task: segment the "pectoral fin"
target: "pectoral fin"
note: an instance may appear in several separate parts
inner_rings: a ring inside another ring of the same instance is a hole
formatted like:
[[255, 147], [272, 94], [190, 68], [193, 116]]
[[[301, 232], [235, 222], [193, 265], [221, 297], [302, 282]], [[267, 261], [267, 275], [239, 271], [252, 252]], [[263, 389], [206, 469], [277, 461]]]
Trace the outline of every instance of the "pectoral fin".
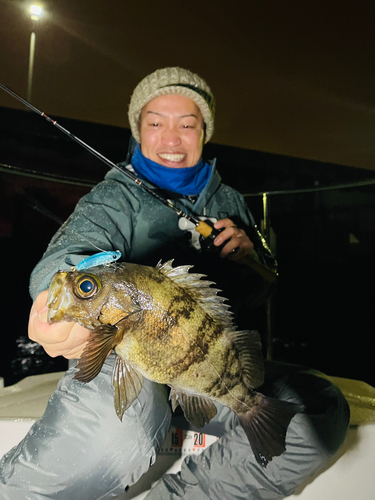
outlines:
[[211, 400], [203, 397], [189, 394], [172, 388], [170, 395], [170, 399], [172, 400], [172, 407], [173, 411], [177, 407], [179, 403], [184, 413], [185, 418], [193, 425], [197, 427], [202, 427], [212, 419], [216, 415], [217, 411], [216, 407]]
[[138, 396], [142, 388], [143, 382], [143, 376], [128, 363], [118, 356], [117, 355], [113, 375], [114, 399], [115, 410], [121, 422], [124, 413]]
[[121, 341], [122, 333], [117, 327], [109, 325], [100, 325], [91, 332], [86, 348], [85, 348], [77, 366], [78, 371], [73, 378], [85, 383], [89, 382], [97, 376], [101, 369], [110, 351]]

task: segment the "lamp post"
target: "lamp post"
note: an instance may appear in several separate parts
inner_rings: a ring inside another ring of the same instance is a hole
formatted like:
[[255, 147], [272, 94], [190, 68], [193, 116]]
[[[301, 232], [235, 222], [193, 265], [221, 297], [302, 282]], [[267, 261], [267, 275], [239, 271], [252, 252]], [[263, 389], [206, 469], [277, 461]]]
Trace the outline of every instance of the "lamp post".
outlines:
[[32, 4], [29, 10], [31, 19], [33, 23], [33, 29], [30, 36], [30, 41], [29, 64], [28, 77], [27, 96], [27, 100], [31, 103], [33, 74], [34, 64], [35, 49], [36, 37], [35, 30], [36, 32], [36, 24], [39, 20], [43, 12], [42, 6], [36, 4]]

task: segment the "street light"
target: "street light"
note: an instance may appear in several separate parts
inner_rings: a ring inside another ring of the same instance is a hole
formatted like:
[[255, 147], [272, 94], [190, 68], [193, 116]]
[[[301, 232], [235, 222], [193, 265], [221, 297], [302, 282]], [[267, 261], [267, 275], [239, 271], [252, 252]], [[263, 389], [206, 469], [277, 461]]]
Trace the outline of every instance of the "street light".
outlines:
[[33, 22], [33, 31], [31, 32], [30, 39], [29, 67], [28, 76], [27, 99], [29, 102], [31, 101], [33, 73], [35, 49], [36, 37], [35, 30], [36, 32], [36, 24], [39, 20], [43, 13], [43, 10], [41, 6], [37, 4], [32, 4], [29, 9], [31, 19]]
[[38, 21], [41, 16], [42, 12], [42, 8], [40, 5], [32, 4], [30, 7], [30, 11], [31, 19], [35, 21]]

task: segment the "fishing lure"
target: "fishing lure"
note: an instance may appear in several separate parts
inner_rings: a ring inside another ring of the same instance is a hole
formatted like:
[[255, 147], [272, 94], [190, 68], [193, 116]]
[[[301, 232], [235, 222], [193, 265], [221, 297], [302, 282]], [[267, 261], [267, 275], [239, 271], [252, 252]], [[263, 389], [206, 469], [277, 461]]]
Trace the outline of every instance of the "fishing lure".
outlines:
[[91, 256], [84, 259], [78, 264], [73, 268], [77, 271], [85, 270], [92, 267], [100, 265], [105, 265], [116, 261], [122, 256], [121, 252], [117, 250], [118, 251], [105, 251], [97, 253]]

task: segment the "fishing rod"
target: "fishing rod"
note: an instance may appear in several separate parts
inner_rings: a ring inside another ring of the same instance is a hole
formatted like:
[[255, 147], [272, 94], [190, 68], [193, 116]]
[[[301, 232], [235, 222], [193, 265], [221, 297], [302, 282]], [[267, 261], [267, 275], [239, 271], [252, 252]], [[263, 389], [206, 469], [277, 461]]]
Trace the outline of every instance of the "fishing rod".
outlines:
[[[212, 242], [221, 231], [214, 228], [210, 221], [205, 221], [199, 220], [181, 210], [177, 207], [169, 200], [161, 196], [154, 190], [141, 181], [138, 177], [128, 170], [124, 169], [110, 160], [62, 126], [57, 122], [38, 109], [29, 102], [0, 82], [0, 87], [6, 92], [19, 101], [31, 110], [44, 118], [72, 140], [76, 142], [108, 166], [117, 169], [130, 179], [151, 196], [156, 199], [164, 205], [175, 211], [180, 218], [184, 218], [193, 223], [197, 232], [204, 238]], [[273, 282], [278, 278], [276, 273], [248, 255], [238, 260], [251, 268], [269, 282]]]

